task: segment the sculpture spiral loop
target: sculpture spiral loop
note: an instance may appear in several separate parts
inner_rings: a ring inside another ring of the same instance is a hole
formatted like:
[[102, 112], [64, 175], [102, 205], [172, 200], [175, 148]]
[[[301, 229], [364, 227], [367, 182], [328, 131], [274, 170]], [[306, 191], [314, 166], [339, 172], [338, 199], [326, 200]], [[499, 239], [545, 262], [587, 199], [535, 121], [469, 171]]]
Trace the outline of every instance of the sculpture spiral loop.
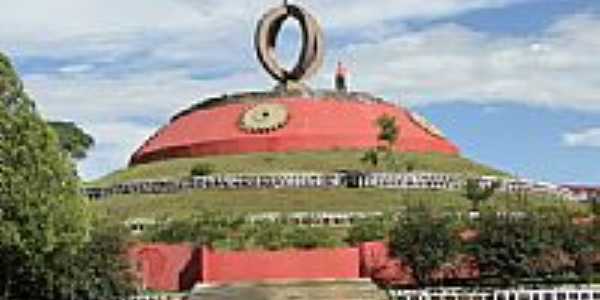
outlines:
[[[256, 31], [255, 40], [257, 54], [260, 61], [263, 66], [272, 77], [279, 82], [285, 84], [289, 82], [299, 82], [307, 79], [316, 73], [322, 64], [324, 53], [324, 42], [322, 30], [315, 18], [303, 9], [295, 5], [286, 5], [269, 10], [260, 20]], [[277, 42], [277, 37], [284, 22], [290, 17], [295, 19], [299, 22], [302, 32], [302, 47], [299, 59], [291, 70], [284, 69], [278, 62], [275, 53], [275, 49]]]

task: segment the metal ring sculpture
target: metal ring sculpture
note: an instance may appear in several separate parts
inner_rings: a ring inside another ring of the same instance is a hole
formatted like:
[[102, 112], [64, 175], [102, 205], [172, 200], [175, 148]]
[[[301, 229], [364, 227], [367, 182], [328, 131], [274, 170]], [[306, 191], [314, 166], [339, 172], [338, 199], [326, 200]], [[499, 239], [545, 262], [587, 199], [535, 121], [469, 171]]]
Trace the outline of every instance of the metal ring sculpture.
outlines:
[[[324, 43], [323, 34], [319, 25], [315, 18], [303, 9], [295, 5], [286, 5], [284, 6], [272, 9], [265, 14], [259, 22], [255, 37], [255, 41], [258, 58], [263, 66], [272, 77], [278, 81], [285, 84], [290, 81], [301, 81], [310, 77], [315, 74], [322, 64], [324, 53]], [[277, 61], [275, 50], [278, 35], [284, 22], [290, 17], [296, 19], [300, 24], [302, 32], [302, 48], [300, 56], [295, 66], [290, 70], [284, 69]]]

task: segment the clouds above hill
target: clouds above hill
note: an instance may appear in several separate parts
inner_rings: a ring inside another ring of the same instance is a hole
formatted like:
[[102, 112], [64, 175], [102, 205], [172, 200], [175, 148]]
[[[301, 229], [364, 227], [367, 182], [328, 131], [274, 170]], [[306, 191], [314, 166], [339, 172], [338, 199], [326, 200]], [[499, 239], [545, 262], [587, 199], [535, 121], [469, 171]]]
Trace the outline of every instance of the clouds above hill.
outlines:
[[[84, 164], [84, 174], [94, 176], [124, 165], [135, 146], [177, 111], [205, 97], [243, 90], [270, 88], [272, 84], [256, 62], [251, 42], [256, 20], [265, 9], [281, 1], [163, 0], [52, 0], [12, 0], [0, 2], [0, 10], [9, 12], [0, 21], [0, 48], [18, 59], [29, 92], [33, 94], [44, 114], [51, 118], [69, 119], [80, 123], [96, 137], [99, 146]], [[412, 29], [404, 24], [409, 20], [433, 20], [455, 16], [478, 9], [504, 7], [527, 0], [371, 0], [347, 0], [341, 5], [339, 0], [298, 1], [293, 2], [305, 5], [322, 21], [329, 38], [328, 61], [320, 75], [314, 79], [314, 86], [329, 87], [335, 62], [339, 58], [347, 62], [352, 72], [351, 85], [357, 89], [371, 91], [410, 105], [445, 102], [458, 100], [489, 104], [495, 102], [514, 102], [579, 110], [600, 111], [600, 44], [600, 17], [584, 13], [563, 18], [539, 34], [508, 37], [499, 36], [449, 22]], [[338, 39], [349, 39], [342, 44]]]
[[590, 15], [576, 15], [559, 21], [538, 37], [496, 37], [453, 24], [447, 24], [416, 32], [410, 32], [376, 43], [352, 46], [344, 51], [353, 63], [352, 69], [356, 70], [355, 85], [377, 91], [390, 96], [399, 95], [412, 104], [458, 100], [479, 102], [514, 101], [528, 104], [584, 110], [600, 110], [600, 55], [600, 43], [596, 37], [600, 35], [600, 18]]

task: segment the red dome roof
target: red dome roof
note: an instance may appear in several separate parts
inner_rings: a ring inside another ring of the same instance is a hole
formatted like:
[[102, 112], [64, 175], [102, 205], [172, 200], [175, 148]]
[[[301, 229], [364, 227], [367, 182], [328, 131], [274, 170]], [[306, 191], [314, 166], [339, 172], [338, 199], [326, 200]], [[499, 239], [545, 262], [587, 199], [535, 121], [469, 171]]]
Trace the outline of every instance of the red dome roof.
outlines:
[[[425, 121], [407, 110], [391, 104], [372, 101], [344, 100], [329, 98], [305, 98], [281, 97], [247, 103], [223, 100], [221, 104], [196, 109], [176, 118], [147, 141], [131, 158], [131, 163], [136, 164], [173, 158], [264, 152], [317, 151], [347, 149], [368, 149], [378, 145], [376, 119], [385, 114], [395, 117], [399, 129], [399, 137], [395, 147], [396, 151], [413, 152], [433, 152], [451, 154], [458, 154], [458, 148], [448, 140], [442, 137]], [[286, 121], [272, 131], [259, 133], [243, 129], [241, 125], [242, 119], [249, 109], [262, 104], [281, 104], [286, 114]]]

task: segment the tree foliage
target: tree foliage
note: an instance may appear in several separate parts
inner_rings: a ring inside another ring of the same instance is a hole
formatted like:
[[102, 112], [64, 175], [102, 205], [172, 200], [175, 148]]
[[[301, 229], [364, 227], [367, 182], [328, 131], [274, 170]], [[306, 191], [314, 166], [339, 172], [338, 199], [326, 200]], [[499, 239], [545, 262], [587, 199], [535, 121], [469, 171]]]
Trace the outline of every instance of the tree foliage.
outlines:
[[532, 277], [536, 274], [529, 263], [532, 258], [537, 257], [543, 253], [543, 242], [539, 233], [538, 225], [532, 218], [521, 218], [499, 217], [494, 214], [484, 214], [478, 224], [479, 238], [476, 244], [472, 246], [471, 251], [478, 261], [483, 282], [490, 284], [506, 286], [515, 285], [523, 279]]
[[79, 182], [73, 165], [69, 157], [59, 146], [56, 134], [38, 114], [33, 103], [24, 92], [22, 85], [7, 58], [0, 54], [0, 299], [74, 299], [77, 294], [80, 299], [99, 299], [92, 294], [80, 295], [81, 290], [93, 290], [92, 285], [100, 282], [113, 284], [105, 276], [118, 276], [109, 268], [105, 269], [102, 265], [89, 269], [91, 262], [102, 260], [106, 262], [112, 261], [114, 252], [102, 253], [94, 252], [99, 245], [108, 246], [108, 240], [100, 239], [90, 230], [90, 218], [85, 200], [79, 195]]
[[395, 143], [398, 139], [399, 131], [396, 122], [396, 118], [386, 114], [381, 115], [376, 121], [379, 131], [377, 138], [380, 141], [385, 142], [387, 151], [392, 151]]
[[374, 167], [378, 167], [380, 159], [379, 156], [379, 152], [375, 149], [370, 149], [365, 152], [361, 158], [361, 162], [364, 163], [368, 164]]
[[379, 216], [377, 217], [371, 217], [357, 220], [348, 230], [346, 241], [353, 246], [365, 242], [386, 240], [392, 227], [392, 216]]
[[[83, 200], [78, 195], [78, 183], [73, 166], [58, 146], [56, 135], [37, 114], [31, 101], [25, 94], [14, 71], [3, 56], [0, 60], [0, 77], [3, 83], [0, 107], [0, 231], [2, 235], [0, 242], [0, 256], [11, 261], [3, 264], [6, 270], [1, 271], [0, 287], [5, 297], [10, 299], [18, 295], [29, 295], [33, 298], [42, 299], [61, 294], [63, 288], [55, 286], [65, 275], [48, 268], [48, 264], [58, 257], [78, 252], [86, 239], [88, 227], [88, 218]], [[37, 289], [29, 288], [21, 282], [32, 281], [36, 282]]]
[[84, 159], [87, 155], [87, 151], [94, 146], [95, 142], [92, 136], [88, 134], [72, 122], [67, 122], [55, 121], [53, 122], [49, 122], [50, 127], [55, 131], [58, 136], [60, 145], [63, 150], [70, 154], [73, 159]]
[[472, 202], [472, 211], [479, 211], [481, 203], [488, 200], [500, 186], [500, 181], [493, 181], [491, 185], [486, 187], [481, 187], [479, 179], [471, 178], [467, 179], [465, 189], [465, 197]]
[[394, 147], [399, 135], [399, 131], [395, 117], [385, 114], [384, 114], [376, 119], [375, 124], [378, 129], [377, 141], [381, 143], [381, 145], [372, 149], [366, 151], [361, 159], [361, 162], [370, 164], [374, 167], [378, 166], [379, 162], [384, 161], [391, 166], [395, 166], [397, 163], [393, 151], [394, 151]]
[[449, 216], [434, 213], [429, 207], [422, 205], [418, 205], [413, 207], [409, 207], [406, 212], [399, 220], [391, 232], [390, 243], [392, 254], [399, 258], [411, 268], [414, 279], [418, 287], [430, 286], [439, 284], [438, 278], [434, 278], [433, 273], [443, 265], [449, 262], [459, 251], [459, 245], [454, 228], [454, 223]]
[[479, 284], [491, 285], [512, 286], [523, 283], [538, 282], [548, 283], [587, 282], [596, 272], [600, 271], [600, 261], [594, 260], [600, 253], [600, 239], [596, 232], [599, 228], [593, 224], [575, 224], [572, 216], [560, 211], [547, 211], [543, 214], [537, 214], [533, 213], [500, 215], [494, 212], [485, 212], [475, 225], [479, 232], [478, 239], [467, 247], [468, 251], [477, 259], [482, 276]]

